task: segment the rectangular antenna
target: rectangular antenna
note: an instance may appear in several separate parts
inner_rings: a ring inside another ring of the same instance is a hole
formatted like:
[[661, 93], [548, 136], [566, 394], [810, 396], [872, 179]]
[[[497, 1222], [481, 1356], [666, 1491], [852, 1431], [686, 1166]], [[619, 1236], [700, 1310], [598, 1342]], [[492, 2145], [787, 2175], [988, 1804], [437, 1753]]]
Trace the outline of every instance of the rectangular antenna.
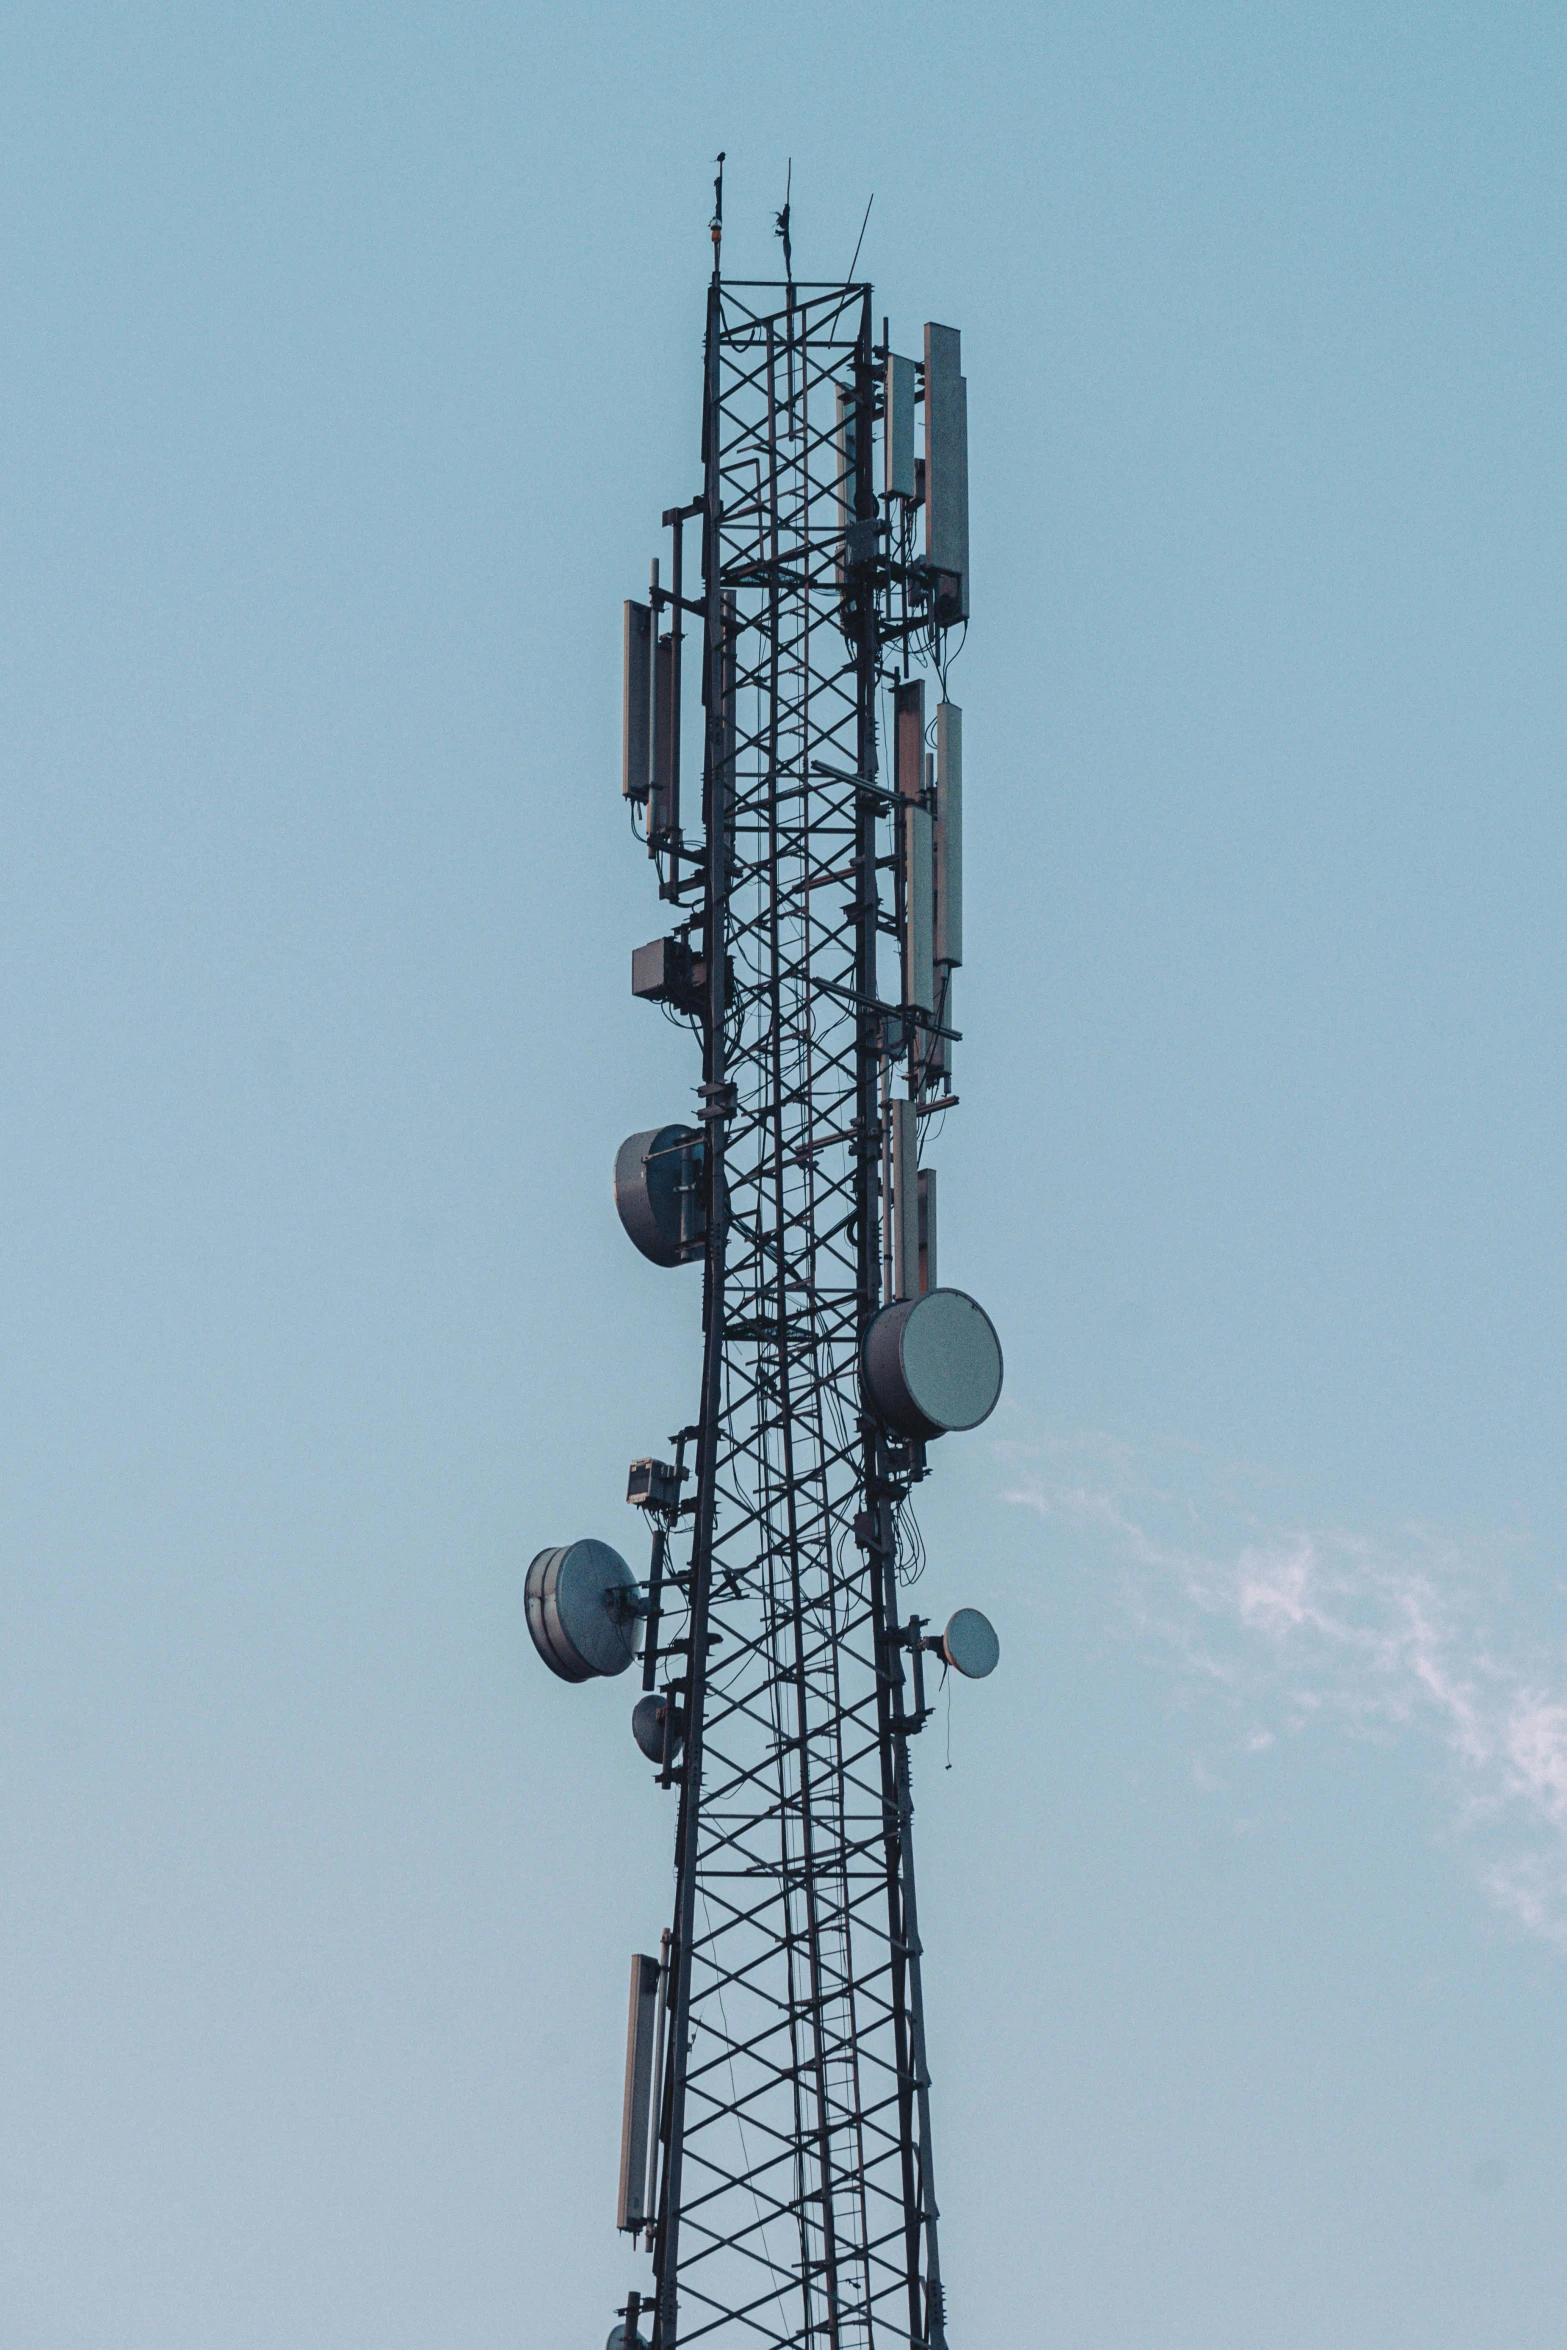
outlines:
[[915, 363], [910, 359], [891, 354], [886, 359], [884, 444], [885, 494], [913, 501], [916, 492], [914, 415]]
[[844, 535], [837, 557], [837, 577], [840, 585], [846, 584], [848, 575], [848, 535], [856, 520], [857, 474], [857, 407], [854, 392], [839, 385], [836, 391], [835, 456], [837, 476], [837, 508], [839, 529]]
[[632, 1958], [617, 2227], [628, 2232], [638, 2232], [646, 2223], [649, 2128], [660, 1975], [659, 1960], [640, 1953]]
[[666, 2028], [671, 1999], [670, 1947], [672, 1936], [666, 1928], [661, 1935], [660, 1966], [661, 1993], [657, 2001], [657, 2037], [654, 2058], [648, 2137], [648, 2167], [645, 2202], [647, 2233], [644, 2247], [651, 2251], [654, 2239], [658, 2194], [659, 2148], [663, 2124], [662, 2105], [664, 2093]]
[[672, 632], [658, 635], [653, 666], [653, 762], [647, 829], [650, 850], [667, 832], [671, 824], [675, 794], [675, 764], [678, 753], [678, 732], [675, 696], [677, 671], [675, 642]]
[[623, 795], [629, 800], [646, 802], [650, 786], [650, 763], [652, 616], [649, 606], [629, 600], [624, 605], [623, 662], [624, 685], [623, 712]]
[[934, 936], [933, 824], [930, 811], [916, 801], [904, 807], [905, 847], [905, 1004], [931, 1013], [936, 1001], [933, 946]]
[[936, 710], [935, 786], [936, 790], [934, 847], [935, 867], [935, 961], [949, 968], [963, 964], [962, 898], [962, 708], [942, 700]]
[[888, 1106], [890, 1123], [894, 1245], [891, 1288], [895, 1299], [908, 1299], [919, 1295], [919, 1219], [918, 1130], [916, 1104], [908, 1097], [894, 1096]]
[[898, 683], [894, 693], [893, 785], [903, 803], [903, 927], [904, 942], [903, 1003], [930, 1012], [935, 1006], [933, 953], [934, 905], [932, 821], [922, 801], [926, 764], [924, 741], [924, 683], [918, 679]]
[[[934, 1033], [929, 1040], [929, 1050], [923, 1065], [924, 1081], [929, 1086], [951, 1081], [953, 1044], [950, 1036]], [[935, 1016], [940, 1029], [951, 1030], [955, 1025], [953, 970], [950, 965], [937, 963], [935, 980]]]
[[924, 680], [914, 679], [897, 684], [894, 697], [894, 788], [905, 800], [919, 800], [924, 782]]
[[918, 1293], [924, 1295], [938, 1286], [937, 1256], [937, 1174], [935, 1169], [920, 1169], [918, 1176]]
[[968, 618], [969, 590], [966, 382], [961, 373], [960, 334], [956, 329], [929, 323], [925, 326], [926, 562], [934, 576], [935, 617], [943, 626]]

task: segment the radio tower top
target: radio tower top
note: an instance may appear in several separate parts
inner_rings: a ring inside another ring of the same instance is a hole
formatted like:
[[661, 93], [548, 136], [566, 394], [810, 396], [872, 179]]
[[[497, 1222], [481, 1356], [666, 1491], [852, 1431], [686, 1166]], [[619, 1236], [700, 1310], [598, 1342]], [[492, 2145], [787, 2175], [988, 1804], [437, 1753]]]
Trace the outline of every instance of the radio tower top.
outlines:
[[[916, 358], [875, 337], [870, 285], [795, 281], [785, 196], [783, 285], [722, 280], [722, 156], [718, 160], [703, 370], [700, 491], [665, 511], [670, 565], [625, 612], [623, 788], [671, 926], [632, 955], [632, 991], [689, 1030], [701, 1057], [693, 1113], [632, 1135], [618, 1153], [613, 1189], [625, 1232], [654, 1266], [701, 1266], [701, 1350], [694, 1421], [671, 1438], [674, 1458], [633, 1463], [628, 1498], [645, 1513], [652, 1549], [645, 1578], [597, 1540], [542, 1551], [527, 1572], [527, 1620], [542, 1658], [567, 1681], [642, 1669], [632, 1735], [676, 1805], [672, 1910], [657, 1953], [633, 1958], [617, 2224], [651, 2261], [610, 2339], [621, 2350], [715, 2341], [756, 2350], [945, 2350], [908, 1744], [928, 1720], [930, 1673], [989, 1674], [999, 1651], [987, 1619], [962, 1607], [935, 1633], [907, 1595], [925, 1560], [911, 1504], [936, 1438], [983, 1422], [1001, 1390], [1001, 1349], [984, 1309], [937, 1278], [937, 1178], [921, 1147], [934, 1115], [956, 1107], [954, 978], [962, 963], [962, 718], [947, 681], [969, 612], [966, 391], [957, 329], [928, 323]], [[688, 525], [698, 534], [699, 592], [688, 592]]]

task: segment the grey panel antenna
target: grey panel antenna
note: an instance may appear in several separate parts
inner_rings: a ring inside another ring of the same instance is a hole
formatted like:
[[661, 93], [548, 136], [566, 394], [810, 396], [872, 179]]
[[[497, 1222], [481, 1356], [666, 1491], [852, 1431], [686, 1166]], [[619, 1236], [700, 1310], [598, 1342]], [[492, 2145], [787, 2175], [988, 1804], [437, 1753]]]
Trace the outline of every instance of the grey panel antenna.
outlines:
[[624, 607], [623, 648], [623, 796], [634, 801], [646, 801], [650, 786], [652, 651], [652, 616], [649, 606], [628, 600]]
[[840, 529], [846, 531], [855, 518], [857, 455], [857, 407], [854, 392], [840, 386], [836, 394], [836, 420], [837, 494]]
[[678, 729], [677, 685], [678, 669], [675, 636], [667, 630], [656, 638], [652, 670], [653, 686], [651, 731], [652, 767], [648, 822], [649, 836], [661, 834], [670, 825], [677, 793]]
[[929, 1013], [935, 1005], [934, 951], [934, 899], [932, 820], [929, 810], [913, 802], [904, 808], [907, 909], [905, 968], [905, 1003]]
[[856, 520], [857, 429], [857, 406], [853, 392], [839, 386], [836, 396], [835, 450], [836, 454], [838, 526], [844, 535], [837, 556], [837, 576], [840, 587], [848, 582], [849, 534]]
[[884, 480], [886, 494], [912, 501], [916, 491], [914, 414], [915, 408], [915, 363], [910, 359], [889, 354], [885, 373]]
[[1003, 1373], [1001, 1349], [991, 1320], [974, 1300], [956, 1289], [936, 1289], [920, 1297], [887, 1306], [873, 1319], [865, 1340], [863, 1364], [866, 1396], [888, 1424], [902, 1434], [921, 1440], [978, 1426], [989, 1416], [1000, 1396]]
[[525, 1582], [525, 1613], [529, 1632], [543, 1661], [562, 1679], [572, 1683], [619, 1674], [629, 1666], [641, 1647], [643, 1602], [631, 1567], [610, 1546], [591, 1538], [542, 1551], [531, 1562]]
[[936, 707], [935, 911], [934, 960], [951, 968], [963, 963], [962, 893], [962, 708], [942, 700]]
[[918, 1127], [915, 1102], [905, 1097], [894, 1097], [888, 1104], [891, 1150], [893, 1243], [892, 1290], [895, 1298], [911, 1298], [919, 1294]]
[[936, 618], [944, 626], [967, 618], [969, 613], [966, 383], [961, 373], [959, 330], [929, 323], [925, 329], [926, 501], [926, 562], [936, 579]]
[[894, 787], [901, 798], [919, 800], [925, 783], [924, 714], [924, 680], [916, 678], [899, 683], [894, 691], [894, 741], [893, 745]]
[[[928, 1038], [928, 1045], [923, 1064], [923, 1075], [927, 1088], [937, 1088], [950, 1084], [952, 1073], [953, 1039], [949, 1036], [932, 1032]], [[953, 972], [950, 966], [938, 963], [935, 967], [935, 1017], [941, 1029], [952, 1029], [955, 1025]]]
[[938, 1180], [935, 1168], [921, 1168], [918, 1175], [918, 1268], [917, 1293], [922, 1295], [938, 1287]]
[[660, 1976], [658, 1960], [641, 1953], [632, 1958], [617, 2228], [634, 2233], [640, 2232], [647, 2218], [646, 2204], [649, 2122], [653, 2091], [653, 2063]]

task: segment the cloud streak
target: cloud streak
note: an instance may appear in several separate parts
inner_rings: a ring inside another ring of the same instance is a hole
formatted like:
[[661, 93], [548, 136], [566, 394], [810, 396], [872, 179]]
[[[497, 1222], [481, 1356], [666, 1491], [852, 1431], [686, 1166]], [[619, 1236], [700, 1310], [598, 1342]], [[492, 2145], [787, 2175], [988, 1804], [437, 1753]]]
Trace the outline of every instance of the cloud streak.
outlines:
[[1521, 1927], [1567, 1953], [1567, 1653], [1557, 1586], [1554, 1631], [1538, 1621], [1540, 1593], [1517, 1574], [1518, 1546], [1502, 1540], [1467, 1546], [1418, 1528], [1378, 1538], [1334, 1528], [1270, 1524], [1241, 1479], [1218, 1476], [1189, 1454], [1162, 1478], [1126, 1447], [1100, 1437], [1001, 1446], [1008, 1501], [1037, 1513], [1085, 1564], [1115, 1569], [1125, 1608], [1145, 1644], [1168, 1659], [1191, 1696], [1201, 1692], [1223, 1712], [1238, 1749], [1255, 1753], [1322, 1723], [1363, 1739], [1423, 1738], [1439, 1752], [1456, 1822], [1490, 1898]]

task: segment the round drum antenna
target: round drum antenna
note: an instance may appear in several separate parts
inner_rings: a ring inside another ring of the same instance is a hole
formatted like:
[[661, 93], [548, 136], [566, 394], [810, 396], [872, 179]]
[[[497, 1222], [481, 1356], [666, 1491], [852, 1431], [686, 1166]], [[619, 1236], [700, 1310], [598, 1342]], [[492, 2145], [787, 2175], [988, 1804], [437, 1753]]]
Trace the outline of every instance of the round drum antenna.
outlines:
[[970, 1296], [956, 1289], [938, 1288], [884, 1307], [871, 1322], [864, 1344], [863, 1371], [866, 1395], [885, 1422], [903, 1435], [924, 1441], [950, 1431], [973, 1429], [988, 1417], [1000, 1396], [1003, 1368], [1000, 1344], [990, 1318]]
[[629, 1666], [640, 1649], [645, 1605], [630, 1565], [608, 1545], [590, 1538], [542, 1551], [532, 1561], [525, 1581], [525, 1612], [529, 1631], [542, 1660], [562, 1679], [571, 1682], [618, 1674]]
[[635, 1743], [648, 1760], [660, 1765], [674, 1762], [684, 1742], [685, 1719], [683, 1711], [677, 1706], [671, 1711], [671, 1701], [665, 1693], [649, 1692], [638, 1700], [633, 1710], [632, 1730]]
[[999, 1639], [987, 1616], [974, 1608], [961, 1608], [951, 1616], [940, 1639], [939, 1652], [953, 1669], [968, 1678], [985, 1678], [996, 1668], [1000, 1653]]
[[642, 1254], [661, 1266], [676, 1266], [700, 1259], [705, 1249], [706, 1227], [702, 1182], [706, 1138], [700, 1129], [674, 1124], [630, 1135], [618, 1150], [614, 1174], [614, 1201], [625, 1232]]

